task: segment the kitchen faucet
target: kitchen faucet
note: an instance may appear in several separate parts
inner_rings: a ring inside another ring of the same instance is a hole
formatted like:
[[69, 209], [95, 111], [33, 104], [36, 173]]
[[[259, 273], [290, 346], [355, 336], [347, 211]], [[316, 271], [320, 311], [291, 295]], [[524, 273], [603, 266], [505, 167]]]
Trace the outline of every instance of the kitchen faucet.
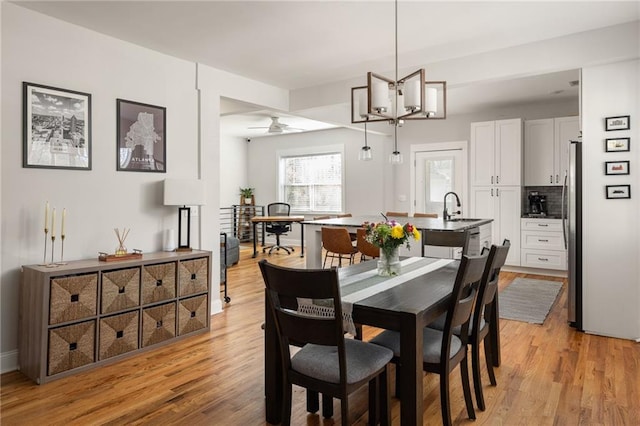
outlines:
[[[446, 220], [450, 220], [452, 215], [449, 214], [447, 208], [447, 196], [451, 194], [453, 194], [454, 195], [456, 199], [457, 207], [461, 207], [461, 205], [459, 197], [456, 193], [451, 191], [452, 192], [447, 192], [444, 196], [444, 201], [443, 220], [448, 221]], [[456, 214], [460, 214], [460, 211], [456, 211], [458, 212], [453, 212]]]

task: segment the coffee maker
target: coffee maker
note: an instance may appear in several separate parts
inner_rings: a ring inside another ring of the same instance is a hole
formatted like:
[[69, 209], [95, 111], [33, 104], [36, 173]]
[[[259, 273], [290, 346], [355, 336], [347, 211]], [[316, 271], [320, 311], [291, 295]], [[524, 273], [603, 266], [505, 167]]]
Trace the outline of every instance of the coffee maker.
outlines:
[[529, 211], [531, 215], [540, 216], [547, 216], [547, 208], [546, 197], [545, 195], [541, 195], [536, 191], [531, 191], [528, 196], [529, 204]]

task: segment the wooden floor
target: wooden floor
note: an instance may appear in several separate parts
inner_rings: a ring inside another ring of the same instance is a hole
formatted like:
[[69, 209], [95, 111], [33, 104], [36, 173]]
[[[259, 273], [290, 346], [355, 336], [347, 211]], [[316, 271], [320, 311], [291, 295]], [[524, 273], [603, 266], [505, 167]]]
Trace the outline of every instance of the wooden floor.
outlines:
[[[222, 313], [212, 318], [212, 331], [111, 365], [39, 386], [33, 383], [16, 371], [1, 376], [0, 424], [5, 425], [178, 424], [199, 425], [264, 425], [263, 348], [263, 283], [255, 260], [250, 258], [250, 251], [243, 248], [240, 263], [229, 270], [231, 301]], [[507, 320], [501, 320], [502, 364], [496, 371], [498, 387], [491, 387], [485, 372], [484, 389], [488, 410], [477, 413], [476, 425], [640, 425], [640, 345], [634, 342], [588, 335], [576, 332], [566, 325], [567, 283], [543, 326]], [[440, 424], [438, 378], [427, 374], [424, 381], [424, 425]], [[294, 389], [293, 424], [306, 425], [339, 424], [339, 403], [335, 401], [333, 421], [305, 413], [305, 399], [301, 389]], [[458, 369], [451, 376], [452, 415], [456, 424], [472, 424], [466, 417]], [[366, 388], [352, 397], [350, 409], [360, 417], [356, 424], [366, 425]], [[272, 254], [269, 260], [282, 265], [301, 266], [305, 260], [296, 255]], [[502, 272], [500, 283], [501, 290], [516, 277], [527, 275]], [[394, 424], [399, 424], [399, 403], [394, 397], [392, 404]], [[365, 339], [377, 331], [365, 329]]]

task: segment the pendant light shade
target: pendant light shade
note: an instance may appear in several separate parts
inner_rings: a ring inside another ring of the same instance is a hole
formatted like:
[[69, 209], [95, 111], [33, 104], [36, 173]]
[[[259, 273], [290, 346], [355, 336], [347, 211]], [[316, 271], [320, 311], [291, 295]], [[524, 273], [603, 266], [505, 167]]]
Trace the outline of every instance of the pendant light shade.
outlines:
[[368, 161], [372, 160], [372, 151], [370, 146], [368, 146], [367, 135], [367, 124], [365, 121], [364, 125], [365, 145], [361, 148], [359, 152], [358, 159], [362, 161]]

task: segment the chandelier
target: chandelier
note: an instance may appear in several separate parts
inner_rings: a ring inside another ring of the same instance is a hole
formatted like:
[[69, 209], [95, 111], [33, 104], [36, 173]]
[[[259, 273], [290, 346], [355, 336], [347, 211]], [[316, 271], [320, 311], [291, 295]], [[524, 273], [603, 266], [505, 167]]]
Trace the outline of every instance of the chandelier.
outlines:
[[[397, 128], [403, 125], [405, 120], [446, 119], [446, 81], [427, 81], [425, 77], [426, 71], [422, 68], [402, 78], [398, 79], [398, 1], [395, 0], [395, 79], [391, 79], [372, 72], [367, 72], [367, 85], [351, 88], [351, 123], [365, 123], [365, 145], [361, 151], [367, 151], [366, 155], [360, 154], [360, 159], [371, 159], [371, 149], [366, 143], [366, 122], [386, 121], [394, 127], [394, 150], [390, 157], [391, 164], [402, 164], [402, 156], [398, 150], [397, 141]], [[438, 115], [438, 105], [443, 107]]]

